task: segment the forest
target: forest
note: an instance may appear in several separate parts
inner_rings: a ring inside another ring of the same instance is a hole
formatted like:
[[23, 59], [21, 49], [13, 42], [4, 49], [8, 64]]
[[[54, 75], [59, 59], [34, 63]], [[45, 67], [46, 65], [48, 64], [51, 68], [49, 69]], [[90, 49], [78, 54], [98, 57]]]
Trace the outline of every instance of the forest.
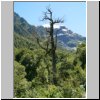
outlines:
[[[32, 28], [31, 31], [35, 34], [30, 34], [28, 35], [24, 33], [32, 32], [25, 30], [29, 27], [26, 25], [22, 18], [21, 19], [22, 22], [24, 22], [24, 23], [19, 23], [18, 20], [14, 19], [14, 97], [17, 98], [85, 98], [86, 96], [86, 43], [84, 42], [78, 43], [76, 47], [76, 50], [68, 50], [59, 46], [58, 47], [57, 37], [57, 33], [55, 37], [54, 36], [54, 30], [53, 25], [57, 23], [63, 23], [63, 20], [58, 18], [59, 19], [53, 20], [52, 15], [53, 14], [50, 8], [46, 10], [48, 11], [44, 13], [43, 21], [45, 20], [49, 20], [50, 24], [50, 28], [45, 30], [49, 33], [48, 34], [46, 38], [41, 37], [41, 39], [36, 32]], [[20, 25], [18, 24], [22, 25], [23, 26], [18, 26]]]

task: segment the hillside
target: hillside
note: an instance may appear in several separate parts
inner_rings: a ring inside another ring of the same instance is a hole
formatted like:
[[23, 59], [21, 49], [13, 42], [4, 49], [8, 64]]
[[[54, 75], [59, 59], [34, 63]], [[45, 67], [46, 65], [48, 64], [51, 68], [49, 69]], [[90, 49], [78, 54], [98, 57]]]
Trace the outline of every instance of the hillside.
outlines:
[[[37, 27], [33, 25], [30, 25], [25, 19], [21, 17], [16, 13], [14, 13], [14, 31], [16, 35], [16, 33], [24, 37], [25, 38], [30, 39], [34, 41], [35, 37], [34, 39], [34, 36], [37, 36], [40, 37], [43, 41], [44, 39], [45, 38], [47, 34], [46, 29], [46, 27], [42, 26], [37, 26]], [[76, 49], [76, 48], [79, 43], [83, 43], [83, 42], [85, 43], [86, 38], [76, 33], [74, 33], [70, 30], [64, 26], [60, 26], [59, 28], [55, 28], [54, 31], [54, 37], [57, 32], [58, 43], [58, 47], [65, 48], [69, 50]]]

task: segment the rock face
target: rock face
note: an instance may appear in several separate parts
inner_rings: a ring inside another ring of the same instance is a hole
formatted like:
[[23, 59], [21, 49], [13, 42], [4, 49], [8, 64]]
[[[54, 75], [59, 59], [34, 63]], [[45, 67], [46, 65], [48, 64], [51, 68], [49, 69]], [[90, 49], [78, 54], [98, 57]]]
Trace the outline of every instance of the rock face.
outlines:
[[[54, 27], [54, 38], [57, 33], [58, 42], [58, 46], [64, 48], [71, 49], [75, 49], [78, 44], [86, 41], [86, 38], [76, 33], [73, 33], [73, 31], [69, 29], [65, 26], [61, 26], [57, 27]], [[37, 26], [37, 27], [34, 25], [30, 25], [25, 19], [21, 17], [16, 13], [14, 13], [14, 32], [25, 37], [30, 36], [30, 37], [34, 35], [33, 34], [38, 36], [42, 38], [45, 38], [46, 37], [48, 33], [46, 31], [46, 25], [45, 27], [43, 26]]]
[[60, 26], [60, 28], [59, 29], [55, 29], [55, 33], [57, 33], [57, 35], [59, 42], [61, 42], [64, 47], [72, 49], [76, 49], [75, 48], [79, 42], [80, 43], [85, 42], [86, 38], [81, 36], [82, 35], [80, 35], [76, 33], [72, 33], [74, 32], [70, 30], [64, 26]]

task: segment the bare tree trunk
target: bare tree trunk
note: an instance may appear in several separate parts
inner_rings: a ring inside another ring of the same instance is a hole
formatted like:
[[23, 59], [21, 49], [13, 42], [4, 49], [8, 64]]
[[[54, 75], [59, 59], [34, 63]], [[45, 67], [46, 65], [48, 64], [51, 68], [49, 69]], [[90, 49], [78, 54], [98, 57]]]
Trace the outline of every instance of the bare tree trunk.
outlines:
[[56, 74], [56, 57], [55, 48], [53, 34], [53, 23], [51, 23], [50, 26], [50, 30], [51, 42], [51, 49], [52, 61], [52, 66], [53, 78], [53, 84], [56, 84], [57, 83]]
[[55, 50], [53, 50], [52, 53], [52, 64], [53, 76], [53, 83], [56, 84], [57, 84], [56, 73], [56, 59], [55, 54]]
[[[56, 51], [55, 53], [57, 46], [57, 34], [56, 37], [55, 41], [56, 40], [55, 42], [54, 40], [53, 34], [54, 32], [54, 26], [53, 28], [54, 24], [61, 23], [63, 23], [63, 20], [58, 18], [59, 19], [55, 19], [55, 21], [52, 16], [52, 12], [50, 8], [49, 9], [48, 7], [47, 12], [44, 12], [44, 16], [42, 20], [42, 21], [47, 20], [50, 22], [50, 31], [47, 30], [48, 33], [50, 33], [49, 36], [50, 34], [50, 39], [51, 39], [49, 44], [49, 40], [48, 39], [47, 47], [46, 48], [42, 46], [39, 42], [39, 39], [37, 39], [37, 41], [40, 47], [46, 51], [46, 55], [47, 54], [51, 52], [52, 62], [52, 68], [53, 78], [52, 82], [53, 80], [53, 84], [57, 84], [57, 80], [56, 73], [57, 72], [56, 65]], [[51, 47], [50, 49], [48, 48], [50, 43]]]

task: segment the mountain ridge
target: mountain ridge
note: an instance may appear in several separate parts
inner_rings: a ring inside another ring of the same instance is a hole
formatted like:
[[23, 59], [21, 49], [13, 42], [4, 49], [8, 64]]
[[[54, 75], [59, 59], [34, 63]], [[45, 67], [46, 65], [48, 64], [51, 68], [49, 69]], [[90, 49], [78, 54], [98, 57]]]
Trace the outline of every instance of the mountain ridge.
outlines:
[[[47, 35], [46, 28], [48, 28], [41, 25], [40, 26], [30, 25], [25, 19], [21, 17], [16, 13], [14, 11], [14, 32], [25, 37], [33, 37], [34, 39], [34, 35], [43, 38]], [[67, 48], [71, 49], [75, 48], [78, 44], [86, 41], [86, 37], [84, 37], [76, 33], [73, 33], [73, 31], [69, 29], [65, 26], [61, 26], [58, 28], [54, 28], [54, 36], [55, 36], [57, 32], [58, 45], [59, 45], [63, 47], [69, 49]]]

